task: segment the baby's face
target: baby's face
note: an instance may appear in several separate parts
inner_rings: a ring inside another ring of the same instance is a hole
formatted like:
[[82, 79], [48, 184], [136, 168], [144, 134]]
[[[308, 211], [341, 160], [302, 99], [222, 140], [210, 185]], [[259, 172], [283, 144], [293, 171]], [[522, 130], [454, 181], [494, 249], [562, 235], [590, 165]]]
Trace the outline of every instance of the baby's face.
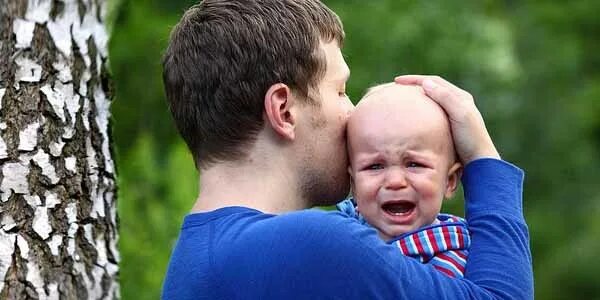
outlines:
[[425, 96], [421, 88], [417, 87], [392, 84], [377, 88], [361, 100], [350, 118], [348, 125], [348, 148], [351, 166], [349, 170], [353, 180], [353, 192], [359, 212], [369, 223], [378, 229], [382, 238], [387, 240], [405, 233], [433, 223], [441, 208], [443, 198], [451, 196], [456, 187], [459, 175], [460, 164], [455, 163], [453, 146], [447, 118], [442, 109], [430, 99]]

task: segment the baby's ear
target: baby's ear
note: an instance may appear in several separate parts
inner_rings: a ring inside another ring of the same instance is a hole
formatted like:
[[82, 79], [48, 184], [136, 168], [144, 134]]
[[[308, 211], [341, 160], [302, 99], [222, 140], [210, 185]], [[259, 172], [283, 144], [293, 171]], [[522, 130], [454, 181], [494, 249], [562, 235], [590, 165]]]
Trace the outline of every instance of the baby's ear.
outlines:
[[454, 194], [458, 186], [460, 179], [462, 175], [463, 168], [461, 164], [459, 162], [455, 162], [449, 169], [447, 177], [447, 186], [444, 195], [445, 198], [451, 198]]

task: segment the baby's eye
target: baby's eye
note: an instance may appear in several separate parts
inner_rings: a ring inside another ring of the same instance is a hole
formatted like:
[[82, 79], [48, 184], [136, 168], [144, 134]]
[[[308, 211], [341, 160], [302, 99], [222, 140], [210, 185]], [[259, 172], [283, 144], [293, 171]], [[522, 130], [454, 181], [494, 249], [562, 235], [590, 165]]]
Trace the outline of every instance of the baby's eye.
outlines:
[[366, 167], [368, 168], [365, 169], [370, 170], [376, 170], [383, 169], [383, 165], [378, 163], [379, 164], [372, 164]]
[[417, 168], [424, 167], [424, 165], [420, 163], [416, 162], [408, 162], [407, 165], [408, 168]]

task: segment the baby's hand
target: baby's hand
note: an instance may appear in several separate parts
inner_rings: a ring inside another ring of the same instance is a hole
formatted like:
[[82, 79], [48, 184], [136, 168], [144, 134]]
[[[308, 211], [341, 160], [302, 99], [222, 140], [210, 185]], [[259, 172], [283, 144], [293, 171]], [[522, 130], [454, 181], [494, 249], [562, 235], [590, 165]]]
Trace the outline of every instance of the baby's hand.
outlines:
[[467, 92], [455, 86], [449, 82], [438, 76], [413, 75], [397, 76], [395, 82], [401, 84], [414, 85], [418, 85], [422, 86], [427, 96], [439, 104], [445, 111], [448, 115], [450, 122], [453, 138], [456, 150], [461, 160], [464, 165], [476, 159], [485, 157], [500, 159], [500, 155], [496, 149], [486, 128], [482, 117], [475, 104], [473, 97]]

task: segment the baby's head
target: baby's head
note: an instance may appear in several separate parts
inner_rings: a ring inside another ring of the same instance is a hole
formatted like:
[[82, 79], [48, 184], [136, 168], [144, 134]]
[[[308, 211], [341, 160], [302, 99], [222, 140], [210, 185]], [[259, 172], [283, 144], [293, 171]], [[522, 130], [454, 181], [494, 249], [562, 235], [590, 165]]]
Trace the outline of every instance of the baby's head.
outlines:
[[447, 116], [440, 106], [426, 96], [420, 87], [390, 83], [371, 88], [358, 104], [348, 122], [348, 148], [350, 163], [349, 171], [352, 178], [353, 193], [359, 213], [372, 225], [378, 229], [381, 237], [386, 240], [433, 223], [441, 208], [442, 200], [452, 196], [457, 187], [461, 171], [461, 165], [457, 162]]

